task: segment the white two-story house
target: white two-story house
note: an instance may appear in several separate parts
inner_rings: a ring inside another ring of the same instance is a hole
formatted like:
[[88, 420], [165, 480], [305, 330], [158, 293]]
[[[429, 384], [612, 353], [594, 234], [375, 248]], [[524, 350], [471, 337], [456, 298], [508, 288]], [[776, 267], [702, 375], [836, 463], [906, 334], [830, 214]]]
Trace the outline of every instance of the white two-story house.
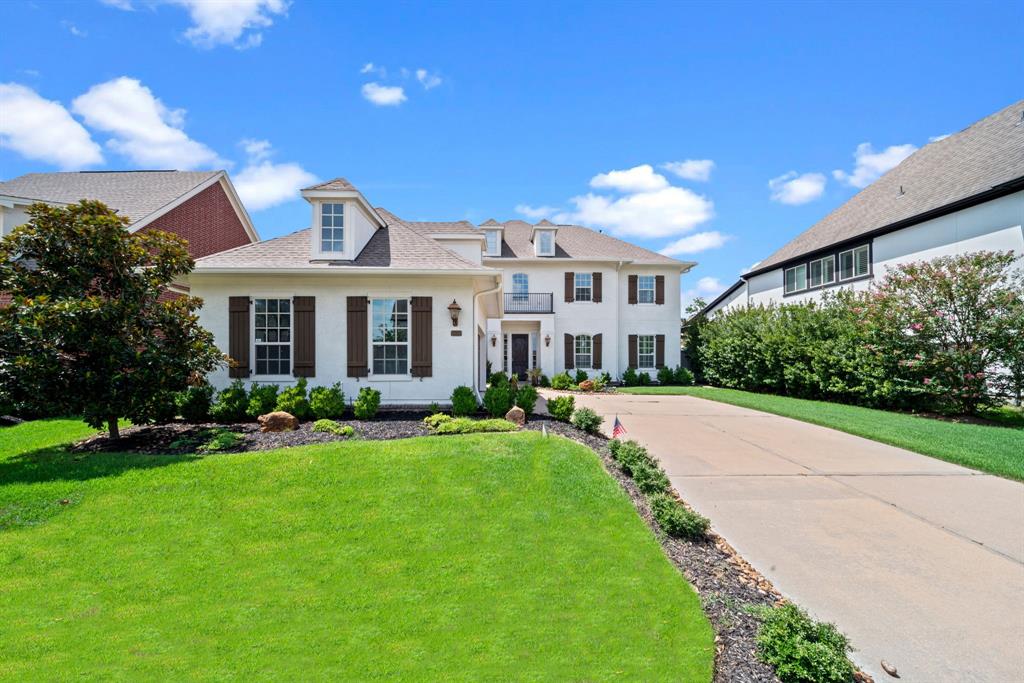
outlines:
[[205, 299], [199, 318], [234, 362], [210, 379], [219, 388], [233, 380], [285, 384], [306, 376], [314, 385], [340, 382], [351, 397], [364, 385], [379, 389], [386, 404], [418, 404], [447, 401], [456, 385], [484, 389], [488, 369], [524, 374], [536, 367], [549, 376], [566, 369], [620, 376], [628, 366], [650, 371], [679, 364], [680, 276], [696, 264], [680, 262], [581, 226], [488, 221], [479, 227], [465, 221], [437, 222], [406, 221], [372, 204], [353, 185], [340, 178], [305, 189], [302, 194], [311, 207], [311, 226], [292, 234], [199, 258], [187, 281], [192, 293]]

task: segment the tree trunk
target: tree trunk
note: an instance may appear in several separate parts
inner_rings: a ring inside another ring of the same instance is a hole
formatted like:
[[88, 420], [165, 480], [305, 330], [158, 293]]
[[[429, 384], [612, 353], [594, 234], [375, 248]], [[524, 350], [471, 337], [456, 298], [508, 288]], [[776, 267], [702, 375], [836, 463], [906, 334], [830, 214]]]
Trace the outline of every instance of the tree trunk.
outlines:
[[109, 438], [115, 441], [120, 439], [118, 420], [117, 417], [109, 417], [108, 420], [108, 424]]

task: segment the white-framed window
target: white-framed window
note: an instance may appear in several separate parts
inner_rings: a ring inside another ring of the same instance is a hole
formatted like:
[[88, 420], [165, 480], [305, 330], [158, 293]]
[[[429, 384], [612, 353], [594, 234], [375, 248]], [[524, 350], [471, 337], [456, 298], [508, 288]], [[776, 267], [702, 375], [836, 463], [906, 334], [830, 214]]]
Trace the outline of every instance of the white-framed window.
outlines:
[[551, 231], [545, 230], [538, 232], [537, 238], [538, 242], [537, 247], [537, 254], [541, 256], [554, 256], [554, 235]]
[[865, 244], [839, 253], [839, 280], [846, 280], [867, 275], [870, 273], [870, 254], [869, 245]]
[[371, 369], [373, 375], [407, 375], [409, 371], [409, 300], [398, 298], [371, 299], [371, 316], [370, 339], [372, 351], [372, 360]]
[[651, 304], [655, 303], [655, 284], [656, 278], [652, 275], [640, 275], [637, 279], [637, 301], [641, 304]]
[[591, 368], [593, 359], [592, 354], [592, 337], [585, 334], [583, 335], [577, 335], [574, 340], [574, 364], [576, 369], [587, 369]]
[[654, 368], [656, 360], [655, 357], [655, 335], [638, 335], [637, 340], [637, 360], [639, 368]]
[[512, 283], [513, 299], [518, 302], [524, 302], [528, 300], [529, 284], [528, 274], [524, 273], [514, 273], [512, 276]]
[[827, 257], [811, 261], [809, 265], [809, 287], [818, 287], [835, 282], [835, 258], [832, 254]]
[[497, 230], [485, 230], [485, 244], [487, 256], [498, 256], [501, 252], [501, 233]]
[[320, 224], [320, 246], [322, 252], [327, 253], [343, 252], [345, 250], [344, 203], [322, 203], [321, 207]]
[[592, 301], [592, 289], [593, 285], [592, 278], [592, 273], [575, 273], [574, 277], [575, 301]]
[[254, 376], [285, 376], [291, 374], [291, 353], [292, 319], [291, 300], [286, 298], [255, 298], [254, 303], [253, 332], [255, 365]]
[[784, 275], [784, 293], [790, 293], [800, 291], [807, 289], [807, 267], [805, 263], [800, 265], [786, 269]]

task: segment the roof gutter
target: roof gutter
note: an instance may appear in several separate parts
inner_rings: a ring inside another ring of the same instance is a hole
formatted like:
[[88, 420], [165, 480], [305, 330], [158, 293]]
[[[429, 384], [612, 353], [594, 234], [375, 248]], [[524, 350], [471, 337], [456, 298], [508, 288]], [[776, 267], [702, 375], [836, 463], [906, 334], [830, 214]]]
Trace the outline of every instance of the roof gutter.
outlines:
[[403, 275], [466, 276], [492, 276], [496, 274], [496, 269], [460, 269], [454, 270], [432, 269], [400, 269], [388, 267], [353, 267], [302, 268], [222, 268], [212, 267], [208, 268], [198, 267], [193, 270], [191, 275], [235, 275], [244, 274], [277, 275]]

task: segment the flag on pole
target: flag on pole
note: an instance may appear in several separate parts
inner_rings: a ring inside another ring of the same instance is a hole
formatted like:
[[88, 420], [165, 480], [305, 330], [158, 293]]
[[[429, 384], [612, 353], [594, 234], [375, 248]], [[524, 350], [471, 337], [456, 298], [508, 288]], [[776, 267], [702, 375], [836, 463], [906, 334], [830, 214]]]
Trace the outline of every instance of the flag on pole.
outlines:
[[620, 421], [616, 414], [615, 418], [612, 431], [612, 438], [616, 439], [625, 434], [627, 431]]

